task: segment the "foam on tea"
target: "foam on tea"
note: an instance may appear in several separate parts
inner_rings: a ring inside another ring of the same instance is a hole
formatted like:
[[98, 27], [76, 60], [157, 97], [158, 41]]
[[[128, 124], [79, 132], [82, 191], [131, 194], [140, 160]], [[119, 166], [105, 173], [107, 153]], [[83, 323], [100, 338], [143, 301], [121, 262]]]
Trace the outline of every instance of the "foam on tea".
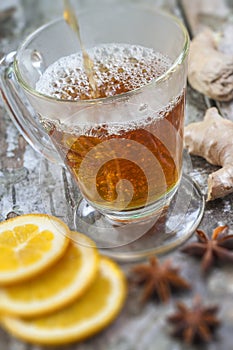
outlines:
[[[94, 63], [94, 77], [97, 84], [98, 92], [98, 97], [107, 97], [137, 89], [145, 85], [165, 72], [171, 64], [171, 61], [165, 56], [157, 52], [152, 49], [134, 45], [110, 44], [96, 47], [89, 51]], [[89, 82], [83, 66], [83, 60], [81, 52], [60, 59], [50, 66], [47, 69], [36, 85], [36, 89], [41, 93], [61, 99], [75, 100], [92, 98], [91, 90]]]

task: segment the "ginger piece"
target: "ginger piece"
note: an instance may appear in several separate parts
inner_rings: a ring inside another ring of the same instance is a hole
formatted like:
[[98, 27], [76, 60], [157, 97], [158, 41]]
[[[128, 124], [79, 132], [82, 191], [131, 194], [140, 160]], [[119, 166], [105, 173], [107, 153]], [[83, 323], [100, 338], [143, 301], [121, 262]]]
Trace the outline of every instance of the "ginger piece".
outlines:
[[215, 100], [222, 101], [228, 101], [233, 99], [233, 55], [218, 50], [217, 41], [217, 35], [209, 29], [206, 29], [197, 35], [192, 41], [190, 46], [190, 50], [188, 74], [188, 79], [191, 86], [198, 91]]
[[192, 123], [185, 127], [184, 140], [185, 146], [191, 154], [203, 157], [211, 164], [221, 166], [222, 168], [209, 175], [208, 180], [208, 190], [207, 201], [222, 197], [233, 192], [233, 122], [223, 118], [219, 115], [216, 108], [209, 108], [206, 112], [204, 120], [200, 122]]

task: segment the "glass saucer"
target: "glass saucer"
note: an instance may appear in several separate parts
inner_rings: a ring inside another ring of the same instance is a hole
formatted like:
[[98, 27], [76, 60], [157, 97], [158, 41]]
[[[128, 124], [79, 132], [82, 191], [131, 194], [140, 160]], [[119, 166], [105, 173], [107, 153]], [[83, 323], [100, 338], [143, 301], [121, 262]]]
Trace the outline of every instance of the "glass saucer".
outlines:
[[[101, 252], [103, 254], [121, 261], [132, 261], [141, 259], [149, 256], [153, 254], [163, 254], [173, 249], [181, 244], [190, 237], [198, 226], [202, 218], [204, 210], [204, 198], [197, 184], [187, 175], [183, 175], [178, 189], [171, 201], [169, 207], [164, 208], [164, 210], [148, 220], [143, 222], [127, 223], [118, 224], [110, 220], [93, 208], [83, 198], [78, 205], [74, 214], [74, 222], [76, 230], [84, 233], [94, 240]], [[72, 236], [73, 239], [79, 244], [78, 237]]]

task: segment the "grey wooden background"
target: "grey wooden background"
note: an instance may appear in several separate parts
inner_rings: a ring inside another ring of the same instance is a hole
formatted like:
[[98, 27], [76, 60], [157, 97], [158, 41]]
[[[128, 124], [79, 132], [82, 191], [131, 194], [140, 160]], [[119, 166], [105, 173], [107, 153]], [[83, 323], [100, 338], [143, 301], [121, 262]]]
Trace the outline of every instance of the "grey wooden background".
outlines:
[[[220, 303], [220, 309], [219, 316], [222, 321], [216, 340], [206, 346], [189, 347], [169, 337], [169, 328], [166, 323], [166, 318], [174, 309], [175, 296], [166, 306], [151, 301], [142, 308], [138, 304], [138, 290], [130, 288], [129, 295], [124, 308], [115, 322], [100, 334], [85, 342], [61, 347], [67, 350], [185, 350], [197, 349], [210, 350], [233, 350], [233, 276], [232, 266], [223, 266], [214, 268], [206, 279], [202, 278], [198, 261], [183, 255], [178, 251], [168, 254], [180, 268], [184, 277], [193, 282], [193, 291], [181, 295], [183, 300], [189, 304], [196, 292], [201, 295], [206, 303]], [[48, 162], [32, 149], [19, 134], [11, 122], [0, 100], [0, 219], [3, 220], [15, 213], [43, 212], [52, 214], [62, 218], [72, 227], [72, 209], [76, 201], [78, 194], [65, 170]], [[12, 10], [7, 18], [0, 15], [0, 57], [4, 54], [17, 48], [18, 43], [28, 34], [42, 24], [60, 15], [62, 10], [62, 0], [0, 0], [0, 12], [12, 6]], [[194, 35], [205, 25], [218, 30], [229, 30], [233, 25], [233, 0], [143, 0], [153, 6], [161, 7], [183, 18], [190, 31]], [[211, 235], [212, 228], [222, 224], [228, 224], [233, 232], [233, 195], [206, 204], [205, 213], [200, 227]], [[186, 123], [201, 120], [207, 107], [216, 102], [207, 99], [189, 87], [188, 92], [186, 115]], [[206, 193], [206, 181], [208, 174], [217, 169], [198, 157], [192, 157], [192, 166], [191, 175], [199, 183], [203, 193]], [[45, 350], [39, 346], [33, 346], [17, 340], [0, 329], [0, 350]], [[233, 102], [216, 104], [223, 116], [233, 120]], [[92, 5], [96, 0], [74, 0], [74, 4], [81, 9]], [[224, 49], [233, 52], [232, 35], [225, 37]], [[122, 267], [128, 275], [130, 265], [122, 264]], [[126, 0], [118, 0], [125, 4]], [[117, 0], [104, 0], [108, 2]]]

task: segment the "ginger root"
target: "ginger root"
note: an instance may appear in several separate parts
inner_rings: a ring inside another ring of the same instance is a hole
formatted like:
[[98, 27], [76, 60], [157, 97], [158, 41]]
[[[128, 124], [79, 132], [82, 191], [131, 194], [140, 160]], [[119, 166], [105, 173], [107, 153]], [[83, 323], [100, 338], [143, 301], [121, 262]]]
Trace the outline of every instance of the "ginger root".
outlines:
[[208, 190], [207, 201], [222, 197], [233, 192], [233, 122], [223, 118], [219, 115], [216, 108], [209, 108], [206, 112], [204, 120], [200, 122], [192, 123], [185, 127], [184, 140], [185, 146], [191, 154], [200, 156], [204, 158], [210, 163], [214, 165], [222, 166], [222, 168], [209, 175], [208, 180]]
[[233, 55], [222, 52], [219, 51], [217, 45], [217, 37], [215, 33], [209, 29], [206, 29], [197, 35], [192, 41], [190, 46], [190, 50], [188, 74], [188, 79], [191, 86], [198, 91], [215, 100], [222, 101], [228, 101], [233, 99]]

